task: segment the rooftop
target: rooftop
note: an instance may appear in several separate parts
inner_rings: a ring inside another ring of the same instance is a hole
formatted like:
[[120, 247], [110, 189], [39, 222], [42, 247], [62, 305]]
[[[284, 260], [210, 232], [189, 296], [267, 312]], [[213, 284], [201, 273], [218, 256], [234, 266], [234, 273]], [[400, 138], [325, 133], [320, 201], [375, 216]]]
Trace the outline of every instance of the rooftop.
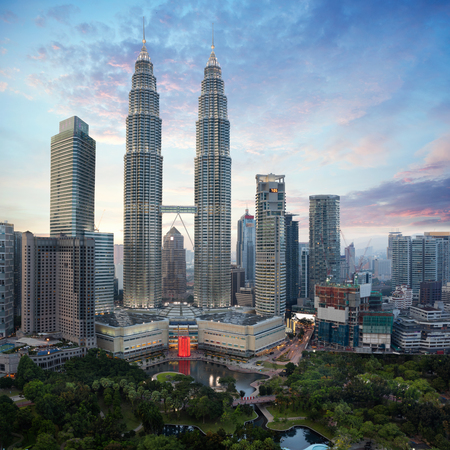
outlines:
[[206, 314], [199, 316], [197, 320], [218, 322], [236, 325], [249, 326], [258, 324], [272, 318], [273, 317], [268, 316], [264, 316], [239, 312], [229, 310], [225, 312], [219, 312]]
[[122, 327], [138, 325], [152, 322], [165, 320], [167, 318], [159, 316], [157, 309], [147, 311], [141, 310], [134, 310], [122, 308], [116, 308], [114, 312], [96, 316], [96, 322], [115, 327]]

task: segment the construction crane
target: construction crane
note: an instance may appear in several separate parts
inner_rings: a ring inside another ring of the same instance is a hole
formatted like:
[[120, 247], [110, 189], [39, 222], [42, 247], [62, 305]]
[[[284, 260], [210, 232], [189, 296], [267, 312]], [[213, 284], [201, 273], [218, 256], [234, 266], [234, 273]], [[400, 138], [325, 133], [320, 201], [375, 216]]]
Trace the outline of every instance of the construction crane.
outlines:
[[97, 226], [95, 227], [94, 228], [95, 231], [99, 232], [99, 228], [102, 221], [103, 216], [105, 211], [107, 210], [105, 208], [103, 211], [100, 219]]
[[358, 265], [356, 269], [355, 270], [355, 275], [361, 270], [364, 260], [366, 253], [370, 245], [372, 239], [371, 237], [368, 243], [362, 256], [360, 257]]

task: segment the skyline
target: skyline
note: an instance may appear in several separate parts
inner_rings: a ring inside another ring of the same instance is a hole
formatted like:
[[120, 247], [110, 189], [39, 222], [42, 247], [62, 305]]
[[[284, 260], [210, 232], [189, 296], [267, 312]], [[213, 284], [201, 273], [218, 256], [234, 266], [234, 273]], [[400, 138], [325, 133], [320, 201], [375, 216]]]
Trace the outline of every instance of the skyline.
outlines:
[[[372, 235], [385, 235], [397, 228], [405, 234], [450, 229], [450, 100], [448, 90], [450, 63], [448, 53], [450, 6], [447, 2], [335, 2], [331, 1], [246, 3], [228, 2], [216, 6], [202, 1], [176, 5], [166, 2], [148, 6], [123, 6], [118, 2], [80, 3], [76, 6], [50, 1], [30, 2], [3, 1], [0, 10], [0, 93], [3, 122], [0, 131], [1, 154], [5, 169], [0, 203], [1, 219], [14, 224], [15, 230], [48, 233], [50, 209], [50, 137], [57, 134], [59, 122], [75, 115], [87, 123], [97, 146], [95, 225], [104, 214], [99, 230], [114, 233], [116, 243], [122, 243], [123, 217], [123, 157], [125, 153], [125, 121], [134, 63], [142, 45], [142, 19], [145, 15], [147, 45], [158, 85], [162, 121], [163, 193], [163, 205], [194, 205], [195, 124], [203, 70], [210, 53], [211, 23], [215, 23], [215, 49], [227, 88], [232, 163], [232, 250], [236, 241], [236, 224], [247, 206], [254, 215], [254, 178], [256, 173], [283, 173], [286, 177], [286, 210], [299, 216], [300, 241], [308, 241], [309, 195], [341, 195], [341, 225], [348, 244], [357, 237], [367, 242]], [[163, 215], [163, 235], [169, 230], [174, 217]], [[182, 216], [193, 239], [193, 216]], [[185, 234], [178, 221], [174, 224]]]

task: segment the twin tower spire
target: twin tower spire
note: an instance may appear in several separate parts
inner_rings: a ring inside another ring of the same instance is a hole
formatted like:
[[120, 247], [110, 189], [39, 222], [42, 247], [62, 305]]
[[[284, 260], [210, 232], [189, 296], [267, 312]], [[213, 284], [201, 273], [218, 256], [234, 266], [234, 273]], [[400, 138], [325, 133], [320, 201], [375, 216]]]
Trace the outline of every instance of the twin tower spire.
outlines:
[[[145, 29], [143, 22], [143, 46], [136, 61], [129, 98], [129, 110], [126, 122], [126, 152], [124, 158], [124, 305], [133, 308], [159, 308], [162, 302], [161, 248], [162, 244], [162, 191], [161, 120], [159, 116], [159, 102], [152, 62], [146, 48]], [[221, 69], [214, 52], [214, 32], [213, 28], [211, 54], [204, 70], [196, 129], [195, 186], [195, 236], [194, 240], [195, 268], [194, 302], [196, 306], [205, 308], [230, 306], [231, 220], [231, 182], [230, 127], [227, 114], [227, 99], [224, 93], [224, 83], [221, 77]]]

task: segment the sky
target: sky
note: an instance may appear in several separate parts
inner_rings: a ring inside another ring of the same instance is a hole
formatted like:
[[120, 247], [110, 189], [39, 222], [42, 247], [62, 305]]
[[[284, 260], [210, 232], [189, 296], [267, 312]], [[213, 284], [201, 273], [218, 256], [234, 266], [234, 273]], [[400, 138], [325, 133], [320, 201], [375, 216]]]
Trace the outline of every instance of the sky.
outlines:
[[[114, 232], [116, 244], [123, 243], [123, 158], [125, 151], [125, 122], [134, 63], [142, 46], [142, 17], [145, 16], [146, 45], [154, 66], [162, 121], [163, 205], [194, 205], [195, 126], [203, 71], [210, 53], [212, 22], [215, 30], [215, 52], [222, 69], [231, 127], [233, 250], [235, 245], [236, 223], [247, 207], [254, 213], [255, 174], [272, 173], [286, 176], [287, 211], [298, 215], [301, 242], [308, 240], [309, 195], [328, 194], [341, 195], [341, 227], [347, 244], [385, 246], [388, 232], [397, 229], [407, 235], [450, 230], [450, 1], [386, 0], [168, 1], [79, 1], [75, 3], [45, 0], [1, 0], [0, 11], [0, 219], [15, 224], [15, 230], [49, 233], [50, 175], [50, 137], [58, 133], [60, 120], [76, 115], [89, 124], [91, 136], [97, 141], [95, 222], [101, 231]], [[168, 231], [176, 216], [163, 215], [163, 234]], [[193, 240], [193, 215], [182, 217]], [[186, 248], [192, 248], [180, 219], [174, 225], [185, 235]]]

